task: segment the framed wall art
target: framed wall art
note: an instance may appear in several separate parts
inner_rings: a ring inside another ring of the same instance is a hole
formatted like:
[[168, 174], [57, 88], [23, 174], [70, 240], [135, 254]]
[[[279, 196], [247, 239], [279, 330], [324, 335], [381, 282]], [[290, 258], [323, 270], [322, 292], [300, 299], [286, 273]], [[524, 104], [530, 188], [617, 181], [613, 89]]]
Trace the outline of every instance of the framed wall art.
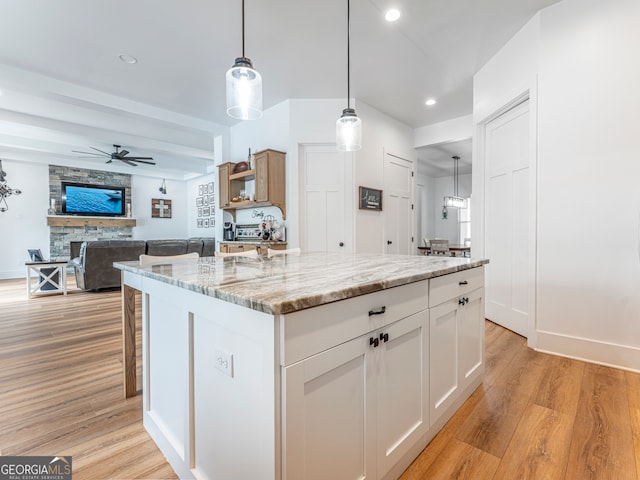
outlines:
[[382, 211], [382, 190], [375, 189], [367, 187], [359, 186], [359, 209], [371, 210]]

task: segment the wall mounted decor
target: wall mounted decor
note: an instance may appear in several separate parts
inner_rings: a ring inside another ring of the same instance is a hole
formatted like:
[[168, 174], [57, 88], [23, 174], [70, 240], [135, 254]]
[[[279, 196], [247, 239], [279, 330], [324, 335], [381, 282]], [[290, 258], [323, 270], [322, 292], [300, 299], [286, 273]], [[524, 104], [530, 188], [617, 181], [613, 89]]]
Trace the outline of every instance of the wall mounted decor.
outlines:
[[360, 186], [359, 189], [359, 209], [372, 210], [382, 211], [382, 190], [374, 189], [366, 187]]
[[21, 190], [12, 188], [7, 185], [6, 178], [7, 174], [3, 171], [2, 166], [1, 159], [0, 161], [0, 212], [6, 212], [8, 209], [8, 205], [6, 200], [9, 196], [14, 195], [19, 195], [22, 193]]
[[152, 218], [172, 218], [171, 200], [163, 199], [152, 199], [151, 204], [152, 208], [152, 212], [151, 214]]

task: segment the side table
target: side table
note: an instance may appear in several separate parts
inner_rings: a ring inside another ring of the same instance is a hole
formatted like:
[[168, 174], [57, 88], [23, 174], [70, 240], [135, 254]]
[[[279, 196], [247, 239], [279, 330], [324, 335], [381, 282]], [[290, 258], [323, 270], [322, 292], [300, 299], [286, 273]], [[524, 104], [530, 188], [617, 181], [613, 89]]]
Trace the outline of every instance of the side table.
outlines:
[[[61, 293], [67, 295], [66, 272], [67, 261], [42, 261], [40, 262], [25, 262], [27, 269], [27, 289], [28, 297], [31, 298], [35, 295], [48, 295]], [[32, 271], [36, 273], [36, 277], [31, 276]], [[35, 284], [32, 282], [35, 278]]]

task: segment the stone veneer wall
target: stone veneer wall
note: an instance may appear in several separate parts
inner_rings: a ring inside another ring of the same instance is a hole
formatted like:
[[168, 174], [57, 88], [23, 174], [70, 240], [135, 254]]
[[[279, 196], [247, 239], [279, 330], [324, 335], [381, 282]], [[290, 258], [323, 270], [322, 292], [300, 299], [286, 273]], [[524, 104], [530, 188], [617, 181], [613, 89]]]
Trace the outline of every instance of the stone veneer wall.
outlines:
[[[55, 199], [57, 214], [60, 214], [61, 204], [61, 182], [71, 182], [104, 185], [122, 186], [126, 187], [125, 198], [125, 203], [131, 203], [131, 175], [109, 172], [53, 165], [49, 165], [49, 181], [50, 205], [51, 199]], [[50, 227], [50, 258], [70, 258], [69, 247], [71, 241], [84, 241], [110, 239], [125, 239], [132, 238], [132, 227], [86, 227]]]

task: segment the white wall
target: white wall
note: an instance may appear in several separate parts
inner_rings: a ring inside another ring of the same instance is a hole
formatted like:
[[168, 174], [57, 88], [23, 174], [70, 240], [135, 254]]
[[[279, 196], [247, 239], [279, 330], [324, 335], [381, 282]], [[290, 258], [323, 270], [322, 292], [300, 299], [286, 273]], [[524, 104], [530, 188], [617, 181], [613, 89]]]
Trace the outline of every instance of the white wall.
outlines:
[[[189, 234], [188, 229], [187, 193], [186, 182], [166, 179], [167, 195], [162, 195], [159, 191], [162, 179], [132, 175], [131, 181], [132, 199], [132, 214], [136, 221], [136, 225], [133, 229], [133, 238], [141, 240], [174, 238], [179, 239], [188, 238]], [[151, 218], [151, 202], [153, 198], [171, 200], [172, 204], [172, 218]]]
[[473, 133], [473, 115], [467, 115], [461, 117], [425, 126], [415, 129], [414, 134], [414, 148], [466, 139], [472, 137]]
[[27, 252], [27, 248], [36, 248], [41, 250], [45, 258], [49, 258], [49, 228], [46, 221], [49, 197], [49, 178], [48, 165], [18, 162], [3, 159], [2, 164], [3, 169], [7, 174], [7, 184], [12, 188], [22, 190], [22, 195], [13, 195], [7, 199], [9, 209], [0, 215], [0, 279], [25, 277], [26, 273], [24, 262], [30, 260]]
[[[413, 129], [381, 112], [363, 102], [359, 101], [357, 105], [357, 112], [362, 120], [362, 149], [356, 153], [355, 181], [356, 193], [358, 186], [365, 186], [384, 190], [384, 162], [385, 152], [413, 162], [413, 169], [416, 170], [416, 152], [413, 146]], [[356, 209], [356, 252], [361, 253], [383, 253], [386, 248], [384, 210], [380, 212]], [[416, 251], [419, 244], [416, 239], [413, 250]], [[416, 218], [414, 224], [411, 234], [415, 235]]]
[[[596, 362], [640, 371], [640, 337], [638, 326], [640, 315], [640, 272], [638, 226], [640, 207], [640, 161], [640, 137], [637, 131], [640, 120], [640, 69], [637, 62], [637, 47], [640, 43], [640, 3], [635, 0], [566, 0], [540, 12], [476, 77], [474, 88], [474, 121], [480, 121], [514, 96], [536, 84], [532, 77], [538, 74], [536, 104], [538, 113], [537, 132], [538, 145], [537, 262], [537, 344], [539, 349]], [[474, 191], [479, 174], [474, 166]]]

